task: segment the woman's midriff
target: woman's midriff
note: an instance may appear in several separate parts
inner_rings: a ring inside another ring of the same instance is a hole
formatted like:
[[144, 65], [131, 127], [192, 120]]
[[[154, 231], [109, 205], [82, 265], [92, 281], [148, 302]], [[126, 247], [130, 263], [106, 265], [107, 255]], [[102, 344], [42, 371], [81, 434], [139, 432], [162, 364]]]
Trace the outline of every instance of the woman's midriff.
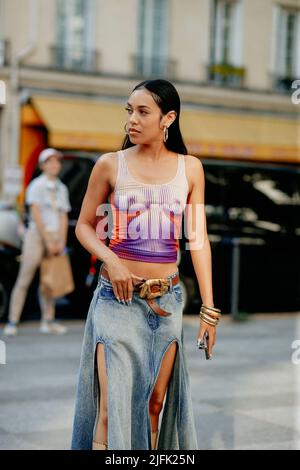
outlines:
[[[174, 273], [179, 269], [176, 263], [150, 263], [130, 260], [124, 259], [119, 258], [126, 267], [130, 270], [132, 274], [147, 279], [164, 278]], [[101, 273], [106, 279], [109, 279], [109, 276], [104, 266]]]

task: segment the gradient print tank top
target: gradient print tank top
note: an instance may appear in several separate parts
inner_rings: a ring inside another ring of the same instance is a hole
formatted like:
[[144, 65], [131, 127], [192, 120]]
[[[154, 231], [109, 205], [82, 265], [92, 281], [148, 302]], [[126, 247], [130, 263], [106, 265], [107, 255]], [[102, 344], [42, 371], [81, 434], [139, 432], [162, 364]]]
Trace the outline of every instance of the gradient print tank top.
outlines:
[[109, 244], [109, 248], [121, 258], [145, 262], [162, 263], [172, 263], [177, 261], [178, 240], [181, 232], [182, 218], [188, 195], [188, 184], [185, 169], [184, 155], [178, 155], [177, 173], [171, 181], [161, 184], [151, 184], [139, 182], [130, 174], [124, 152], [118, 151], [118, 172], [114, 191], [110, 194], [110, 199], [113, 221], [113, 226]]

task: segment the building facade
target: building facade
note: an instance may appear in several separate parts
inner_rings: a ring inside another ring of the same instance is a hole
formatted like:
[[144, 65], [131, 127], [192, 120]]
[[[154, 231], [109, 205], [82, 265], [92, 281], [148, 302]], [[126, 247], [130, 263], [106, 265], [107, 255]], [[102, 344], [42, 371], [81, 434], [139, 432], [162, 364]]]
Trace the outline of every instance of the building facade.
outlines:
[[123, 127], [126, 117], [124, 109], [126, 98], [133, 86], [144, 78], [159, 77], [171, 80], [179, 91], [182, 101], [182, 129], [190, 154], [208, 157], [296, 163], [300, 161], [300, 137], [298, 85], [295, 80], [300, 79], [300, 0], [155, 0], [21, 0], [0, 0], [0, 83], [5, 85], [7, 99], [0, 101], [0, 165], [1, 175], [6, 166], [20, 164], [26, 173], [26, 165], [34, 165], [39, 151], [48, 144], [62, 149], [101, 152], [115, 150], [120, 146], [124, 133]]

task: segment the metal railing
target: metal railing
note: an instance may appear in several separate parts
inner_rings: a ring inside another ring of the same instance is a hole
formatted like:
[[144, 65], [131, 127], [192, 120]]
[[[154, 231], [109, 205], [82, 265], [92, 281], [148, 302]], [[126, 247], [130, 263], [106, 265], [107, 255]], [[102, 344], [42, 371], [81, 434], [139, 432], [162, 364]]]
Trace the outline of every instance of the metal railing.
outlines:
[[242, 87], [244, 84], [244, 82], [246, 71], [245, 67], [237, 67], [227, 63], [213, 63], [208, 65], [208, 81], [217, 85], [225, 85], [235, 87]]
[[51, 57], [51, 65], [55, 68], [66, 70], [80, 71], [89, 72], [99, 72], [99, 58], [100, 54], [97, 50], [87, 49], [76, 47], [68, 48], [55, 45], [50, 47]]
[[177, 61], [167, 58], [158, 57], [154, 56], [150, 57], [146, 57], [142, 55], [133, 55], [132, 58], [132, 62], [133, 72], [135, 76], [148, 77], [150, 76], [155, 77], [175, 78], [176, 74], [176, 69]]

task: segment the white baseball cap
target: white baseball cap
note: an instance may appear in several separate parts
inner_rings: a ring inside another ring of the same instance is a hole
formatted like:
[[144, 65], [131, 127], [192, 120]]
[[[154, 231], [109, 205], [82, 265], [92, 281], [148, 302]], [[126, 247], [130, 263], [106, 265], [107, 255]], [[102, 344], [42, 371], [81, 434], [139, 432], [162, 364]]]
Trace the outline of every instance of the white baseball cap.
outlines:
[[53, 148], [45, 148], [39, 155], [38, 161], [40, 165], [46, 162], [46, 160], [52, 156], [58, 156], [59, 158], [63, 158], [63, 154], [59, 151]]

